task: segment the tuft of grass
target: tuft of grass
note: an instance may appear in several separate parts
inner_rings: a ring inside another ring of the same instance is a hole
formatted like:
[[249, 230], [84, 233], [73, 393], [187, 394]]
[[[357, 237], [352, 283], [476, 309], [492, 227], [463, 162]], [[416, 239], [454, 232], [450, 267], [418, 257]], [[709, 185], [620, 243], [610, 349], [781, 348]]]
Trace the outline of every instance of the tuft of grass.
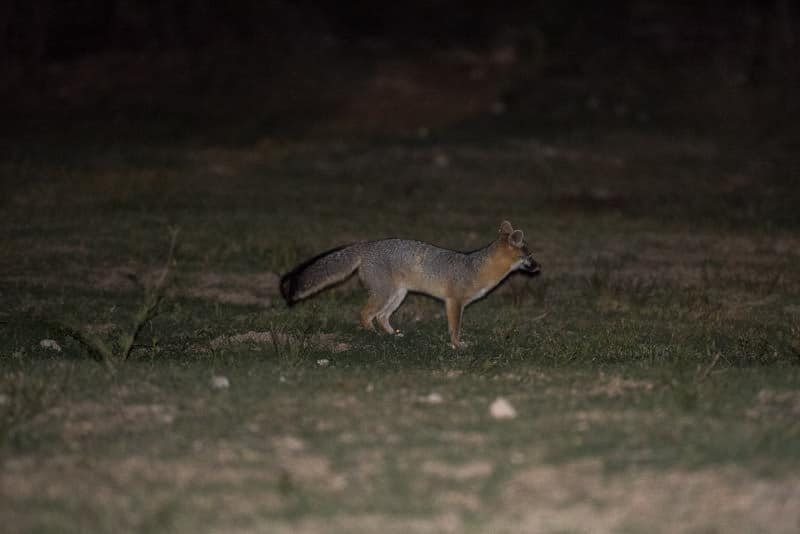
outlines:
[[623, 311], [632, 306], [641, 308], [657, 294], [657, 288], [655, 280], [645, 278], [641, 276], [631, 277], [624, 277], [616, 274], [624, 265], [623, 260], [618, 258], [599, 258], [594, 259], [592, 272], [585, 278], [584, 296], [595, 302], [596, 307], [604, 311]]
[[87, 332], [75, 318], [67, 318], [55, 322], [56, 326], [66, 335], [73, 338], [88, 349], [90, 353], [110, 371], [114, 372], [120, 364], [129, 360], [135, 343], [142, 329], [158, 314], [159, 306], [163, 300], [166, 283], [174, 262], [174, 255], [179, 229], [174, 227], [169, 229], [170, 237], [170, 243], [165, 263], [158, 278], [153, 285], [145, 288], [143, 300], [130, 319], [128, 329], [120, 332], [113, 343], [109, 343], [98, 335]]

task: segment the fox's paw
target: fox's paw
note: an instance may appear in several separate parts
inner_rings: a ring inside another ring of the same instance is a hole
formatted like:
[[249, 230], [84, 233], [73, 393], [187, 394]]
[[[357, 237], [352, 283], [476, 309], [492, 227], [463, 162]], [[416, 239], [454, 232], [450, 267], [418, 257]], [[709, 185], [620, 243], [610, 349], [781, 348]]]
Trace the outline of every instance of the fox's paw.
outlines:
[[404, 337], [404, 333], [398, 329], [396, 329], [393, 335], [395, 335], [397, 337]]
[[458, 342], [450, 344], [451, 348], [458, 350], [462, 350], [467, 348], [469, 345], [467, 342], [463, 341], [458, 341]]

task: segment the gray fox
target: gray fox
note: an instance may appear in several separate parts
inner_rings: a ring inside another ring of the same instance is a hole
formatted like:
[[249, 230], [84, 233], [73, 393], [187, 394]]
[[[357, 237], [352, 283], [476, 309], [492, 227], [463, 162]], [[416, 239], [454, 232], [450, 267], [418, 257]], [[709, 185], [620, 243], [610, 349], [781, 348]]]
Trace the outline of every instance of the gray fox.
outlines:
[[534, 259], [521, 230], [514, 230], [510, 222], [502, 221], [497, 239], [475, 252], [464, 253], [440, 248], [420, 241], [395, 239], [361, 242], [328, 251], [303, 263], [281, 278], [280, 292], [289, 306], [327, 287], [344, 280], [358, 270], [360, 279], [369, 292], [369, 298], [360, 313], [362, 326], [374, 331], [373, 319], [388, 333], [399, 334], [389, 322], [390, 316], [398, 308], [409, 291], [427, 294], [445, 302], [450, 340], [454, 348], [462, 348], [467, 345], [459, 340], [461, 319], [464, 307], [474, 301], [483, 297], [513, 271], [518, 270], [539, 274], [540, 266]]

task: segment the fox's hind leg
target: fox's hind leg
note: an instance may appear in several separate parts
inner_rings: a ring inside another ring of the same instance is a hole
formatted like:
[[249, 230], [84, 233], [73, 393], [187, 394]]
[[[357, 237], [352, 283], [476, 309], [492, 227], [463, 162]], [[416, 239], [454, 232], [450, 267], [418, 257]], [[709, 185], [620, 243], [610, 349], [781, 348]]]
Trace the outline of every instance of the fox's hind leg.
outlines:
[[407, 293], [407, 290], [403, 288], [398, 288], [389, 298], [384, 307], [378, 312], [377, 317], [378, 322], [383, 329], [388, 333], [392, 334], [401, 335], [400, 331], [393, 328], [389, 321], [390, 317], [403, 301]]
[[387, 303], [388, 297], [382, 294], [370, 292], [369, 298], [362, 308], [360, 312], [361, 323], [364, 328], [368, 330], [375, 331], [373, 320]]
[[364, 262], [359, 270], [359, 277], [369, 293], [369, 297], [361, 312], [361, 322], [364, 327], [374, 331], [373, 321], [376, 317], [379, 324], [386, 332], [395, 333], [388, 321], [389, 316], [399, 305], [405, 296], [405, 290], [398, 288], [387, 271], [373, 266], [368, 262]]

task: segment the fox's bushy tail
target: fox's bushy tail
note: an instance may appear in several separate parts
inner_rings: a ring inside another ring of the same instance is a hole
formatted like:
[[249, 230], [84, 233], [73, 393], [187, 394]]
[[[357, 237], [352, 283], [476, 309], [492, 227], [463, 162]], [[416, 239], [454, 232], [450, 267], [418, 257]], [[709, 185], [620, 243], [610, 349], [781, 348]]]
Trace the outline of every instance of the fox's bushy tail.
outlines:
[[280, 287], [281, 293], [287, 304], [291, 305], [327, 287], [344, 280], [354, 273], [361, 263], [361, 255], [356, 244], [331, 250], [309, 259], [292, 270], [281, 278]]

